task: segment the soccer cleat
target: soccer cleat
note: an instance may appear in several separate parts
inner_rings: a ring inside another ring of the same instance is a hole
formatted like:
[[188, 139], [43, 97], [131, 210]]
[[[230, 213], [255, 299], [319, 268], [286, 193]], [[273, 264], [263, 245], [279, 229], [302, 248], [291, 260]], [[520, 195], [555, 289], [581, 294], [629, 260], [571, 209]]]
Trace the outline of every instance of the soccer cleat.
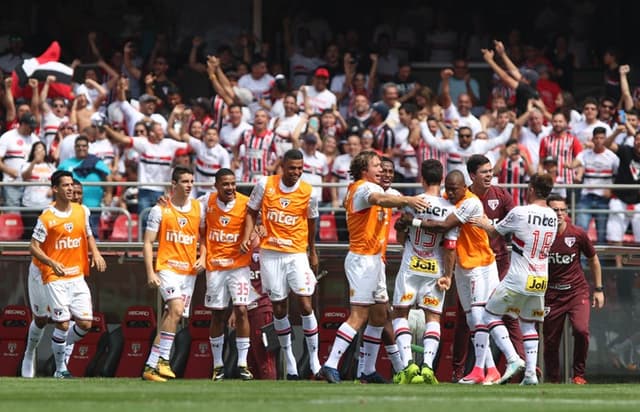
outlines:
[[375, 371], [370, 374], [364, 375], [366, 374], [361, 374], [360, 379], [361, 383], [378, 384], [387, 384], [391, 382], [389, 382]]
[[328, 383], [332, 383], [337, 384], [341, 382], [341, 379], [340, 374], [338, 370], [334, 368], [326, 366], [322, 366], [321, 372], [324, 377], [327, 381]]
[[21, 376], [25, 378], [34, 378], [35, 376], [35, 369], [34, 354], [29, 355], [25, 353], [25, 355], [22, 362], [21, 372]]
[[421, 375], [416, 375], [418, 376], [414, 376], [410, 382], [412, 384], [422, 384], [426, 383], [423, 376]]
[[464, 370], [459, 369], [455, 369], [452, 375], [451, 383], [458, 383], [464, 376]]
[[483, 385], [491, 385], [496, 384], [500, 380], [501, 376], [497, 368], [493, 367], [488, 369], [487, 370], [484, 381], [483, 380]]
[[225, 379], [224, 367], [216, 367], [215, 369], [214, 367], [212, 378], [213, 381], [221, 381]]
[[296, 381], [300, 380], [300, 379], [299, 375], [295, 374], [287, 374], [286, 376], [286, 380], [291, 381]]
[[[525, 368], [525, 361], [518, 357], [512, 361], [507, 363], [504, 373], [497, 383], [501, 384], [506, 383], [513, 375], [521, 371]], [[537, 377], [536, 380], [537, 382]]]
[[71, 379], [74, 377], [66, 370], [62, 371], [55, 371], [54, 376], [54, 378], [59, 379]]
[[538, 385], [538, 379], [536, 375], [537, 374], [526, 374], [525, 372], [523, 379], [520, 384], [521, 386], [534, 385]]
[[250, 371], [247, 366], [239, 366], [238, 368], [240, 380], [247, 381], [255, 379], [253, 375]]
[[588, 383], [584, 377], [582, 376], [574, 376], [572, 380], [572, 383], [578, 385], [584, 385]]
[[393, 378], [393, 383], [398, 384], [407, 384], [411, 383], [412, 379], [420, 373], [420, 368], [414, 363], [409, 363], [404, 369], [396, 373]]
[[423, 365], [420, 374], [422, 376], [424, 384], [439, 384], [439, 383], [432, 368], [429, 367], [425, 365]]
[[474, 367], [470, 373], [459, 380], [458, 383], [463, 384], [481, 384], [485, 381], [485, 376], [483, 368], [478, 367]]
[[161, 358], [158, 361], [157, 367], [156, 369], [158, 373], [162, 376], [166, 378], [173, 379], [177, 378], [175, 374], [172, 370], [169, 361], [165, 359]]
[[158, 382], [165, 382], [168, 380], [167, 379], [161, 376], [158, 372], [156, 368], [153, 368], [147, 365], [146, 364], [142, 375], [142, 379], [144, 380]]

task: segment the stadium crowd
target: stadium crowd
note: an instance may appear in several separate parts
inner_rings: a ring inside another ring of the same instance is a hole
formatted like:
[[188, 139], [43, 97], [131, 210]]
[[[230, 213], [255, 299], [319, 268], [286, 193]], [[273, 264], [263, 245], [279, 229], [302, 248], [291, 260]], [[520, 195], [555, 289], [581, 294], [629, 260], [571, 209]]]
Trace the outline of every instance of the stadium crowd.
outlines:
[[[286, 62], [273, 60], [267, 43], [257, 44], [246, 34], [209, 54], [203, 53], [204, 38], [192, 37], [187, 65], [191, 71], [207, 77], [208, 83], [196, 97], [187, 97], [172, 78], [171, 55], [166, 36], [158, 35], [151, 53], [143, 59], [134, 40], [125, 39], [121, 49], [101, 50], [98, 32], [87, 33], [89, 57], [73, 60], [73, 99], [49, 93], [63, 78], [51, 72], [28, 79], [25, 95], [13, 96], [15, 77], [10, 76], [31, 56], [23, 52], [20, 36], [10, 37], [10, 49], [0, 60], [4, 75], [1, 100], [4, 132], [0, 138], [0, 165], [4, 182], [42, 182], [43, 186], [2, 185], [3, 206], [45, 208], [62, 189], [50, 191], [49, 182], [56, 169], [68, 172], [80, 182], [135, 181], [139, 186], [85, 186], [82, 202], [86, 207], [116, 206], [138, 215], [145, 226], [149, 214], [167, 189], [158, 183], [169, 182], [179, 191], [172, 199], [188, 205], [180, 195], [181, 176], [171, 175], [181, 166], [193, 171], [196, 187], [186, 195], [195, 197], [218, 192], [214, 177], [222, 170], [231, 170], [239, 183], [264, 185], [265, 177], [285, 174], [298, 157], [290, 152], [299, 150], [302, 161], [301, 180], [314, 187], [305, 202], [318, 203], [323, 213], [334, 213], [340, 227], [350, 212], [343, 209], [353, 178], [353, 160], [372, 150], [393, 162], [396, 183], [421, 183], [421, 166], [428, 159], [440, 160], [447, 175], [458, 170], [462, 177], [459, 185], [471, 187], [477, 172], [470, 173], [467, 161], [476, 154], [489, 158], [493, 184], [527, 184], [535, 176], [550, 174], [555, 184], [585, 183], [602, 187], [580, 189], [552, 189], [561, 201], [575, 190], [579, 209], [590, 210], [577, 216], [577, 224], [586, 232], [594, 219], [597, 242], [621, 243], [630, 223], [636, 243], [640, 241], [640, 212], [640, 194], [637, 189], [607, 189], [608, 184], [640, 184], [640, 135], [638, 128], [640, 102], [627, 81], [631, 66], [620, 64], [613, 48], [601, 56], [607, 72], [603, 94], [584, 98], [579, 105], [573, 99], [570, 73], [578, 65], [567, 49], [566, 38], [558, 36], [553, 54], [533, 44], [520, 44], [517, 38], [471, 42], [480, 46], [456, 56], [452, 48], [437, 49], [448, 41], [445, 32], [431, 50], [430, 60], [451, 65], [441, 70], [439, 84], [423, 84], [413, 75], [409, 52], [400, 57], [392, 51], [394, 37], [382, 29], [375, 37], [375, 52], [358, 48], [349, 35], [321, 43], [285, 18], [283, 27]], [[172, 342], [175, 325], [158, 335], [154, 362], [148, 363], [150, 376], [157, 372]], [[491, 89], [482, 91], [468, 64], [473, 56], [483, 60], [493, 72]], [[90, 226], [96, 238], [107, 239], [115, 217], [112, 212], [91, 213]], [[513, 206], [526, 206], [530, 196], [522, 187], [507, 188]], [[318, 332], [311, 304], [305, 301], [305, 330]], [[291, 333], [285, 309], [276, 312], [277, 330]], [[265, 187], [249, 206], [257, 212], [269, 200]], [[60, 341], [56, 361], [62, 365], [65, 345]], [[400, 191], [409, 199], [417, 189], [403, 187]], [[481, 327], [477, 318], [468, 323], [474, 333]], [[378, 334], [375, 339], [379, 344], [383, 326], [370, 326]], [[319, 183], [341, 183], [340, 187], [322, 188]], [[393, 201], [366, 208], [397, 206]], [[148, 278], [150, 283], [161, 285], [162, 279]], [[36, 220], [25, 210], [25, 222]], [[31, 228], [25, 229], [25, 238], [32, 239]], [[316, 362], [312, 368], [315, 375], [321, 366]], [[348, 240], [348, 233], [343, 231], [339, 239]], [[157, 216], [153, 232], [161, 227]], [[302, 297], [313, 295], [313, 286]], [[321, 44], [325, 53], [316, 52]]]

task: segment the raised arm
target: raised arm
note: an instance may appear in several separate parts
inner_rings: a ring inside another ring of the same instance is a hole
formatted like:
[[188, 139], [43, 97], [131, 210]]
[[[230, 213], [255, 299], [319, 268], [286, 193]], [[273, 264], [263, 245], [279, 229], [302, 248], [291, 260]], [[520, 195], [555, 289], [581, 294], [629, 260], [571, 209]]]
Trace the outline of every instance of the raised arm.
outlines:
[[440, 75], [441, 79], [442, 89], [439, 98], [440, 104], [443, 108], [447, 108], [451, 106], [452, 102], [450, 91], [450, 85], [449, 80], [453, 75], [453, 71], [448, 68], [441, 70]]
[[518, 81], [507, 73], [502, 67], [495, 62], [494, 55], [494, 51], [487, 49], [481, 49], [482, 54], [485, 61], [492, 69], [498, 76], [509, 88], [516, 89], [518, 85]]
[[6, 111], [5, 115], [5, 119], [7, 123], [12, 122], [16, 117], [16, 111], [15, 102], [11, 91], [12, 85], [12, 78], [7, 76], [4, 80], [5, 94], [4, 92], [3, 103]]
[[135, 79], [139, 81], [142, 75], [142, 71], [134, 65], [133, 60], [133, 45], [131, 41], [130, 41], [125, 44], [123, 52], [123, 63], [127, 70], [131, 75]]
[[207, 67], [203, 64], [197, 61], [197, 55], [198, 51], [203, 44], [203, 39], [199, 36], [195, 36], [192, 40], [192, 46], [190, 50], [189, 57], [189, 67], [193, 70], [199, 73], [203, 73], [207, 72]]
[[628, 79], [628, 74], [630, 71], [630, 65], [621, 65], [619, 68], [622, 106], [626, 111], [630, 110], [634, 107], [633, 100], [630, 90]]

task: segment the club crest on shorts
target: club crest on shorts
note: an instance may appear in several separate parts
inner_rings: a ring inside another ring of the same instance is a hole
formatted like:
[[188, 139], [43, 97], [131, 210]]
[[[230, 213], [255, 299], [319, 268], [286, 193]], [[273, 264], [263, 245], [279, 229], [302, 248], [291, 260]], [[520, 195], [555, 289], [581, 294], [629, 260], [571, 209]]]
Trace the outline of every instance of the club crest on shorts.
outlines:
[[487, 203], [488, 205], [492, 210], [496, 210], [496, 209], [499, 205], [499, 200], [497, 199], [489, 199]]
[[575, 244], [576, 238], [574, 237], [565, 237], [564, 240], [565, 244], [569, 247], [571, 247]]
[[223, 226], [227, 226], [229, 224], [230, 220], [231, 219], [227, 216], [220, 216], [219, 221]]
[[65, 222], [64, 227], [67, 232], [71, 232], [72, 231], [74, 226], [73, 227], [73, 223], [69, 222], [70, 223], [66, 223]]
[[169, 287], [165, 289], [165, 291], [168, 295], [172, 295], [175, 292], [175, 288], [171, 287]]
[[285, 198], [280, 198], [280, 203], [283, 208], [287, 208], [290, 203], [290, 200]]
[[179, 217], [177, 220], [180, 227], [183, 228], [187, 223], [187, 219], [183, 217]]

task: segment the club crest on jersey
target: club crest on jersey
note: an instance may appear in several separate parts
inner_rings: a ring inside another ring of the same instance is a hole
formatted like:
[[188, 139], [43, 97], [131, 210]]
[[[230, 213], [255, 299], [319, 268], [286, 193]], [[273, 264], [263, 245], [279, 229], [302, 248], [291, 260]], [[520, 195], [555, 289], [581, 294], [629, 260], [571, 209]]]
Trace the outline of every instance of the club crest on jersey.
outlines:
[[565, 244], [569, 247], [571, 247], [575, 244], [576, 238], [574, 237], [565, 237], [564, 240]]
[[187, 223], [187, 219], [182, 217], [181, 217], [177, 220], [179, 225], [181, 228], [184, 227]]
[[64, 227], [67, 232], [71, 232], [73, 229], [73, 223], [66, 223], [65, 222]]
[[499, 200], [497, 199], [489, 199], [487, 203], [488, 205], [492, 210], [496, 210], [496, 209], [499, 205]]
[[227, 226], [229, 224], [230, 220], [230, 218], [226, 216], [222, 216], [219, 218], [219, 222], [224, 226]]
[[290, 200], [288, 199], [282, 198], [279, 200], [281, 205], [283, 208], [287, 208], [290, 203]]

